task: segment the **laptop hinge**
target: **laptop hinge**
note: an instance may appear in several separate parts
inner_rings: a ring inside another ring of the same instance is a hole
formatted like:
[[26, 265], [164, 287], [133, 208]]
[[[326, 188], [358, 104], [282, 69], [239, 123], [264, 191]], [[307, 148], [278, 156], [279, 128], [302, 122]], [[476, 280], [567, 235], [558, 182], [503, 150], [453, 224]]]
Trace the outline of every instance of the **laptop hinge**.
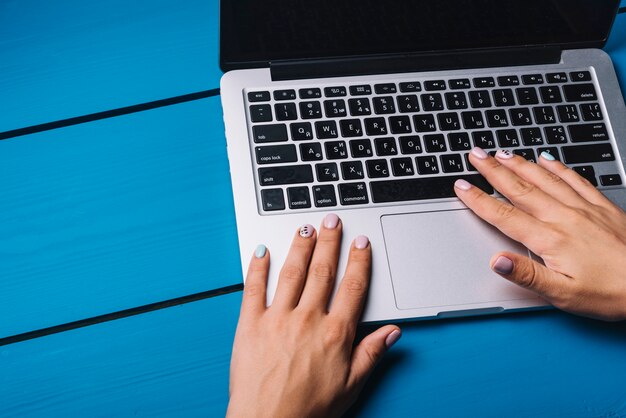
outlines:
[[525, 48], [515, 48], [484, 50], [469, 50], [441, 53], [399, 54], [395, 55], [303, 60], [293, 61], [276, 61], [270, 63], [271, 76], [273, 81], [352, 76], [414, 72], [480, 68], [549, 64], [554, 64], [560, 62], [562, 49], [558, 47], [527, 47]]

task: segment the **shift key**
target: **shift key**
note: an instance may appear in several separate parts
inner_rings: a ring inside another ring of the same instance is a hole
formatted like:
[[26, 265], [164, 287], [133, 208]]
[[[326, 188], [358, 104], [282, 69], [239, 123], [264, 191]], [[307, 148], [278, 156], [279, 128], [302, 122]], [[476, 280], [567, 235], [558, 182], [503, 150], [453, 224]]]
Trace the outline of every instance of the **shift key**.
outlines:
[[313, 182], [313, 175], [311, 165], [293, 165], [291, 166], [269, 167], [258, 168], [259, 179], [261, 186], [285, 185], [290, 184], [308, 183]]
[[253, 127], [253, 139], [255, 143], [259, 143], [282, 142], [288, 140], [286, 124], [273, 124], [271, 125], [259, 125]]
[[577, 164], [610, 161], [614, 161], [616, 157], [610, 143], [601, 143], [599, 144], [573, 146], [565, 146], [561, 148], [565, 164]]

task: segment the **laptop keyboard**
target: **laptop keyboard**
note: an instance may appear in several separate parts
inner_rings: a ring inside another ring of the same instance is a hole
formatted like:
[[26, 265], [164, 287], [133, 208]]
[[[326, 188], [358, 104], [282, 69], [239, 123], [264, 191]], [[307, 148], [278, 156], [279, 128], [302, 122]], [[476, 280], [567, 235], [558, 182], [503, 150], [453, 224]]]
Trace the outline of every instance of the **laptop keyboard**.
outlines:
[[372, 84], [320, 85], [294, 89], [248, 89], [245, 94], [260, 209], [264, 212], [279, 212], [406, 203], [455, 197], [452, 184], [461, 177], [491, 194], [494, 190], [469, 162], [468, 153], [476, 145], [494, 154], [497, 148], [507, 149], [534, 162], [542, 151], [548, 151], [599, 187], [620, 186], [622, 182], [614, 148], [610, 141], [604, 111], [592, 73], [586, 69], [556, 73], [536, 73], [482, 77], [406, 80]]

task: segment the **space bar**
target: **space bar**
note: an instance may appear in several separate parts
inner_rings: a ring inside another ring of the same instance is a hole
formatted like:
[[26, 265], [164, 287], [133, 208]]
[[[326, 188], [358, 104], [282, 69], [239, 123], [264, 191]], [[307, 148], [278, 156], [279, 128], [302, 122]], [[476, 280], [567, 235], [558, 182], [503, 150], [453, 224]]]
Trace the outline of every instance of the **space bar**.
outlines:
[[464, 179], [489, 194], [493, 194], [494, 191], [491, 185], [480, 175], [467, 175], [463, 176], [455, 176], [403, 179], [401, 180], [375, 181], [370, 183], [372, 199], [374, 203], [380, 203], [410, 201], [430, 199], [435, 199], [455, 197], [454, 188], [454, 182], [458, 179]]

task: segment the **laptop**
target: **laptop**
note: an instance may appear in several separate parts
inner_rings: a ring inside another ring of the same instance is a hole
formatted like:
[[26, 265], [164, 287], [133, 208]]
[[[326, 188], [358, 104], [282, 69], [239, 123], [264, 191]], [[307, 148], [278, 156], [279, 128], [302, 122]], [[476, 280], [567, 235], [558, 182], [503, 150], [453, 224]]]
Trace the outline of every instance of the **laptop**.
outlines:
[[471, 213], [454, 195], [453, 182], [460, 177], [497, 196], [492, 188], [469, 164], [468, 153], [475, 145], [492, 152], [502, 147], [533, 161], [545, 149], [584, 176], [621, 207], [626, 207], [624, 160], [626, 153], [626, 110], [612, 62], [602, 50], [619, 7], [619, 0], [261, 0], [221, 0], [221, 93], [243, 272], [255, 247], [263, 242], [273, 254], [268, 286], [268, 305], [273, 298], [280, 270], [296, 229], [305, 224], [319, 225], [327, 213], [337, 213], [345, 225], [338, 278], [345, 268], [350, 243], [359, 233], [369, 237], [373, 251], [372, 281], [363, 317], [366, 322], [418, 318], [439, 318], [497, 313], [545, 307], [547, 302], [499, 277], [488, 268], [491, 255], [503, 249], [533, 256], [524, 246], [510, 240]]

